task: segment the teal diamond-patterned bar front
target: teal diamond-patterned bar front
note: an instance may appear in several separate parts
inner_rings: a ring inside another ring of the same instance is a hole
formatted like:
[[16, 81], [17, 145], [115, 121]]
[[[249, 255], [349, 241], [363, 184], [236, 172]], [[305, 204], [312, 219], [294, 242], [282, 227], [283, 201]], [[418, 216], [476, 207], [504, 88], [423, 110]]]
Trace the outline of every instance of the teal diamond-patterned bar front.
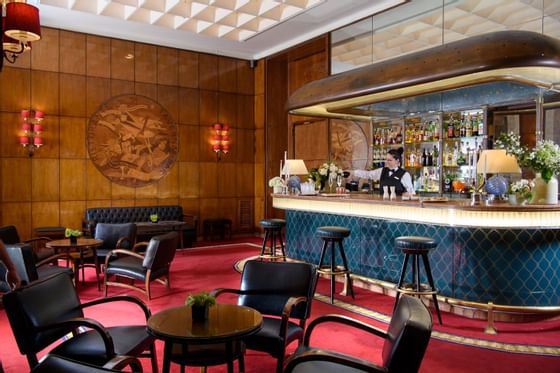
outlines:
[[368, 218], [287, 210], [286, 215], [287, 224], [286, 229], [287, 253], [290, 257], [318, 264], [322, 241], [314, 236], [318, 226], [342, 226], [351, 229], [351, 235], [343, 241], [350, 269], [354, 273], [376, 279], [397, 283], [404, 256], [394, 245], [394, 239], [399, 236], [415, 235], [431, 237], [438, 241], [438, 247], [430, 251], [429, 258], [435, 283], [440, 295], [476, 302], [492, 302], [496, 304], [520, 306], [558, 306], [560, 300], [560, 231], [551, 229], [471, 228], [443, 226]]

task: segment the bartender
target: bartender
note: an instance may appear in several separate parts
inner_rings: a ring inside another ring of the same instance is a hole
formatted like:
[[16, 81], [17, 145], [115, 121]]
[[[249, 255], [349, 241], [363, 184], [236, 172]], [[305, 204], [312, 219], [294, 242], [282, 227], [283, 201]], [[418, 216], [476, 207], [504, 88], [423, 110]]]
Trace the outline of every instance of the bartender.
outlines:
[[375, 181], [379, 180], [380, 184], [380, 192], [382, 195], [384, 186], [395, 186], [396, 194], [400, 196], [404, 194], [405, 196], [414, 195], [415, 193], [411, 175], [406, 170], [401, 167], [403, 148], [401, 148], [388, 150], [385, 161], [385, 166], [374, 170], [353, 170], [350, 175], [351, 178], [356, 177], [370, 179]]

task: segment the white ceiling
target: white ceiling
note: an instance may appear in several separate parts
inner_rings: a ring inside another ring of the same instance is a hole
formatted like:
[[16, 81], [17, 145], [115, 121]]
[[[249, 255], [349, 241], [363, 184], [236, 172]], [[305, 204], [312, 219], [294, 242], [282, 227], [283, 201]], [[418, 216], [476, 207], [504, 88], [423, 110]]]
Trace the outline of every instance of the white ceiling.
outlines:
[[[41, 25], [50, 27], [135, 41], [251, 60], [257, 60], [273, 54], [330, 31], [404, 2], [403, 0], [201, 0], [39, 0]], [[240, 21], [241, 17], [236, 17], [234, 21], [229, 20], [229, 26], [240, 27], [232, 30], [223, 23], [225, 16], [218, 15], [240, 10], [244, 11], [243, 16], [251, 18], [251, 21]], [[196, 20], [195, 7], [200, 17]], [[288, 16], [282, 21], [281, 13]], [[272, 26], [274, 20], [281, 22]], [[310, 6], [308, 10], [299, 8]], [[233, 39], [246, 39], [241, 41]]]

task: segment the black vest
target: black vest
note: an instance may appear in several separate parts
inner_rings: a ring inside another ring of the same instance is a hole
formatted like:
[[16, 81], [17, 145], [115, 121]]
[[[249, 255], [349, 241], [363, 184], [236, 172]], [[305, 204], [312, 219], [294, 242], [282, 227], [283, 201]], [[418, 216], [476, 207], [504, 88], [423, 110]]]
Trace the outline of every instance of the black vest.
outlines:
[[383, 194], [383, 187], [386, 186], [390, 187], [395, 185], [395, 190], [397, 195], [402, 195], [406, 190], [401, 181], [402, 178], [406, 172], [403, 168], [399, 168], [389, 176], [390, 168], [384, 167], [381, 174], [380, 179], [380, 194]]

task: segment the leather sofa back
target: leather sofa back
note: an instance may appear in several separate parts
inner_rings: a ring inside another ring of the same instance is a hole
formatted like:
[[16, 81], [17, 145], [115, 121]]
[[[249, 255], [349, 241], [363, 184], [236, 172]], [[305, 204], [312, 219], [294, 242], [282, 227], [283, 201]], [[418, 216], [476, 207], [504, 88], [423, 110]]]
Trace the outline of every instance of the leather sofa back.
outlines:
[[177, 205], [172, 205], [168, 206], [146, 206], [124, 207], [119, 207], [87, 208], [85, 212], [85, 220], [97, 223], [123, 223], [146, 222], [150, 221], [149, 217], [153, 214], [157, 214], [160, 220], [166, 220], [183, 221], [183, 210], [181, 206]]

